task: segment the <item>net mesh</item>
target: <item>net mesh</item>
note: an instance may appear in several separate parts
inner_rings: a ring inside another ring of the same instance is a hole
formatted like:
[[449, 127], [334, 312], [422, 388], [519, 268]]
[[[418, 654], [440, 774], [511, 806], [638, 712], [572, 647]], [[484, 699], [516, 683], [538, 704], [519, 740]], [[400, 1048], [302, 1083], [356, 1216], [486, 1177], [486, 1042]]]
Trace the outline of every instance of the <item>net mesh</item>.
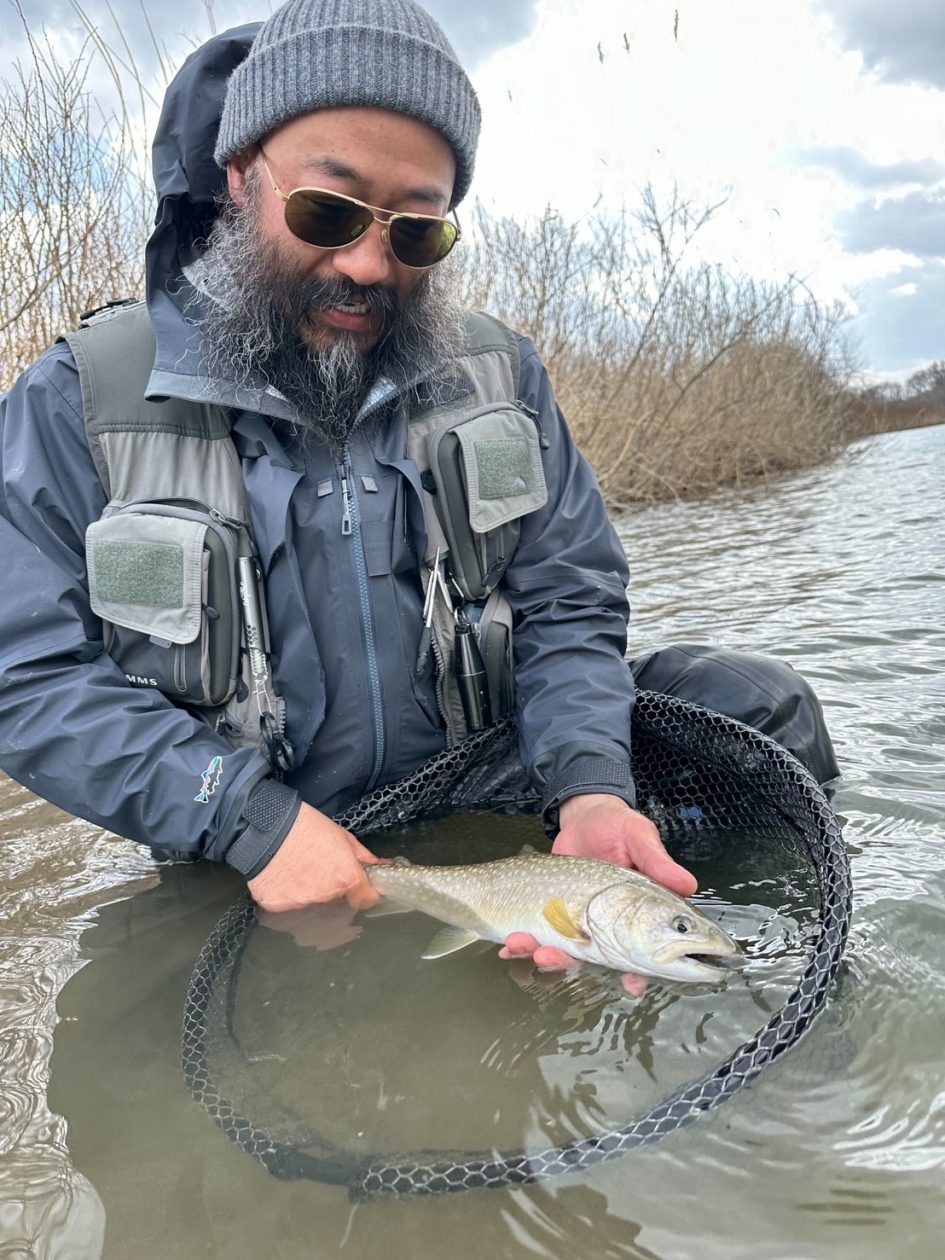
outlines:
[[[633, 769], [640, 809], [655, 821], [667, 842], [748, 828], [774, 828], [791, 838], [813, 863], [820, 894], [819, 918], [802, 975], [782, 1007], [758, 1031], [709, 1072], [683, 1085], [621, 1128], [536, 1151], [420, 1151], [366, 1157], [340, 1149], [310, 1135], [294, 1140], [247, 1116], [220, 1092], [211, 1051], [210, 1023], [230, 1002], [242, 955], [255, 923], [254, 907], [248, 896], [235, 903], [217, 924], [196, 961], [186, 1001], [182, 1032], [182, 1067], [190, 1092], [233, 1142], [281, 1179], [311, 1179], [345, 1186], [355, 1198], [428, 1194], [529, 1183], [590, 1167], [656, 1141], [730, 1098], [797, 1042], [826, 1001], [841, 960], [848, 929], [851, 901], [850, 869], [838, 822], [820, 785], [794, 757], [766, 736], [728, 717], [666, 695], [640, 691], [635, 706], [632, 731]], [[336, 820], [362, 837], [416, 819], [475, 809], [535, 809], [537, 802], [518, 757], [514, 726], [506, 721], [433, 758], [407, 779], [376, 790]]]

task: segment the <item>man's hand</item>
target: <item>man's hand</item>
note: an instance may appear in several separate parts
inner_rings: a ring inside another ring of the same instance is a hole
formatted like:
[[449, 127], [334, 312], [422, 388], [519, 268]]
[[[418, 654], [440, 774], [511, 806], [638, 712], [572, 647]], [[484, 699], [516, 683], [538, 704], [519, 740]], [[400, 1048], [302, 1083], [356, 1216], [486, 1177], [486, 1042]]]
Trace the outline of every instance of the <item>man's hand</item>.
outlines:
[[379, 901], [380, 897], [368, 880], [361, 864], [374, 864], [378, 860], [349, 832], [315, 809], [303, 803], [297, 819], [277, 852], [260, 873], [247, 882], [254, 901], [266, 911], [275, 912], [298, 910], [314, 904], [346, 899], [354, 910], [368, 909]]
[[656, 825], [616, 796], [603, 794], [589, 794], [568, 799], [561, 805], [559, 815], [561, 827], [552, 847], [552, 853], [604, 860], [639, 871], [651, 879], [683, 897], [691, 896], [697, 890], [697, 880], [670, 857], [662, 843]]
[[[690, 896], [696, 891], [697, 882], [691, 874], [670, 858], [663, 845], [655, 825], [616, 796], [605, 794], [589, 794], [570, 798], [562, 804], [559, 815], [561, 828], [552, 847], [553, 853], [608, 861], [637, 870], [681, 896]], [[532, 957], [536, 965], [545, 970], [561, 969], [575, 965], [575, 960], [563, 950], [541, 945], [528, 933], [513, 933], [507, 939], [499, 957], [507, 958]], [[628, 973], [622, 977], [623, 986], [631, 995], [638, 996], [645, 990], [646, 982], [642, 977]]]

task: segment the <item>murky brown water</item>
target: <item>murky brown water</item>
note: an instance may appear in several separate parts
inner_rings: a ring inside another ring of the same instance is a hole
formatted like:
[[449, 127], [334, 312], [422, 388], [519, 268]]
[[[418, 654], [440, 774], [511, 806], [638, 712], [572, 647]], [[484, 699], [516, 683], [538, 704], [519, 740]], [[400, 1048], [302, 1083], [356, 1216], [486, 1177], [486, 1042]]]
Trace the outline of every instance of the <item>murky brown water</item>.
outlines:
[[[723, 1108], [657, 1146], [559, 1184], [425, 1201], [349, 1204], [343, 1191], [307, 1182], [279, 1183], [225, 1138], [184, 1090], [179, 1064], [180, 1018], [193, 962], [213, 925], [241, 888], [232, 872], [208, 866], [154, 866], [147, 853], [68, 818], [4, 781], [0, 792], [0, 1257], [197, 1257], [422, 1260], [535, 1257], [796, 1260], [938, 1260], [945, 1223], [945, 1083], [945, 566], [945, 427], [894, 435], [872, 444], [856, 459], [753, 493], [649, 510], [623, 522], [633, 570], [634, 652], [667, 642], [711, 642], [784, 656], [811, 678], [823, 700], [846, 778], [836, 801], [853, 854], [856, 908], [848, 965], [832, 1005], [799, 1047]], [[310, 1125], [348, 1147], [541, 1143], [619, 1123], [678, 1081], [706, 1068], [758, 1027], [783, 998], [799, 966], [810, 909], [809, 881], [778, 853], [704, 854], [700, 878], [757, 945], [747, 976], [718, 994], [653, 988], [638, 1006], [611, 993], [523, 988], [491, 951], [421, 965], [417, 956], [432, 929], [419, 915], [370, 923], [359, 940], [330, 953], [303, 949], [283, 934], [256, 932], [241, 980], [230, 1033], [238, 1050], [231, 1081], [256, 1108], [287, 1125]], [[481, 853], [520, 845], [533, 823], [459, 821], [398, 838], [398, 847], [470, 843]]]

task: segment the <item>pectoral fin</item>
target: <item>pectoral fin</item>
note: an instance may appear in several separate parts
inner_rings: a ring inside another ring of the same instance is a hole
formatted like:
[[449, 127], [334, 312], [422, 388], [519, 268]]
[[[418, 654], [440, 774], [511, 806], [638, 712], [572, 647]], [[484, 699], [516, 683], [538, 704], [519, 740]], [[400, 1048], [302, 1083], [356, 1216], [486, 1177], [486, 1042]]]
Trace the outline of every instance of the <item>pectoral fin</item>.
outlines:
[[363, 912], [364, 916], [370, 918], [377, 918], [408, 913], [416, 908], [406, 904], [389, 895], [384, 895], [379, 903]]
[[422, 959], [434, 959], [446, 956], [468, 946], [482, 939], [476, 932], [467, 929], [451, 926], [447, 926], [437, 933], [433, 938], [422, 955]]
[[586, 944], [590, 943], [590, 939], [583, 930], [579, 923], [576, 923], [563, 898], [553, 898], [543, 909], [543, 915], [552, 927], [563, 937]]

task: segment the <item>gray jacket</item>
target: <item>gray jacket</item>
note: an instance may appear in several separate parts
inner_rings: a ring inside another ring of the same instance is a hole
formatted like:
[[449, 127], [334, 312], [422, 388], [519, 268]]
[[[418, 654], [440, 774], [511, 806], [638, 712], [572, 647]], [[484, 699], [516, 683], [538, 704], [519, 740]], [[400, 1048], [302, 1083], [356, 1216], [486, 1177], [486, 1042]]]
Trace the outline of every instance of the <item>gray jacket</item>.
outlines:
[[[206, 375], [199, 340], [181, 313], [190, 291], [181, 269], [211, 220], [222, 177], [212, 160], [212, 138], [226, 73], [242, 58], [256, 27], [227, 32], [193, 54], [169, 91], [153, 151], [159, 215], [148, 249], [148, 306], [158, 345], [148, 394], [207, 400], [229, 407], [266, 581], [276, 686], [284, 696], [295, 765], [278, 785], [259, 751], [233, 748], [197, 717], [152, 688], [134, 688], [103, 649], [101, 624], [89, 608], [84, 530], [101, 515], [106, 499], [86, 441], [77, 371], [67, 345], [54, 347], [26, 372], [0, 403], [0, 541], [5, 559], [0, 631], [0, 764], [13, 778], [74, 814], [144, 843], [229, 862], [251, 877], [265, 865], [290, 827], [302, 799], [329, 813], [344, 807], [370, 788], [404, 776], [445, 745], [431, 677], [418, 682], [414, 668], [423, 618], [418, 556], [424, 554], [423, 517], [407, 455], [404, 410], [387, 397], [352, 439], [356, 528], [343, 534], [339, 470], [327, 449], [297, 447], [289, 437], [290, 408], [280, 396], [263, 388], [248, 392]], [[628, 751], [633, 682], [625, 662], [627, 566], [592, 473], [572, 442], [535, 349], [521, 338], [520, 400], [537, 415], [549, 502], [523, 520], [521, 540], [502, 582], [514, 613], [516, 708], [521, 754], [551, 819], [559, 802], [578, 792], [607, 790], [634, 802]]]

